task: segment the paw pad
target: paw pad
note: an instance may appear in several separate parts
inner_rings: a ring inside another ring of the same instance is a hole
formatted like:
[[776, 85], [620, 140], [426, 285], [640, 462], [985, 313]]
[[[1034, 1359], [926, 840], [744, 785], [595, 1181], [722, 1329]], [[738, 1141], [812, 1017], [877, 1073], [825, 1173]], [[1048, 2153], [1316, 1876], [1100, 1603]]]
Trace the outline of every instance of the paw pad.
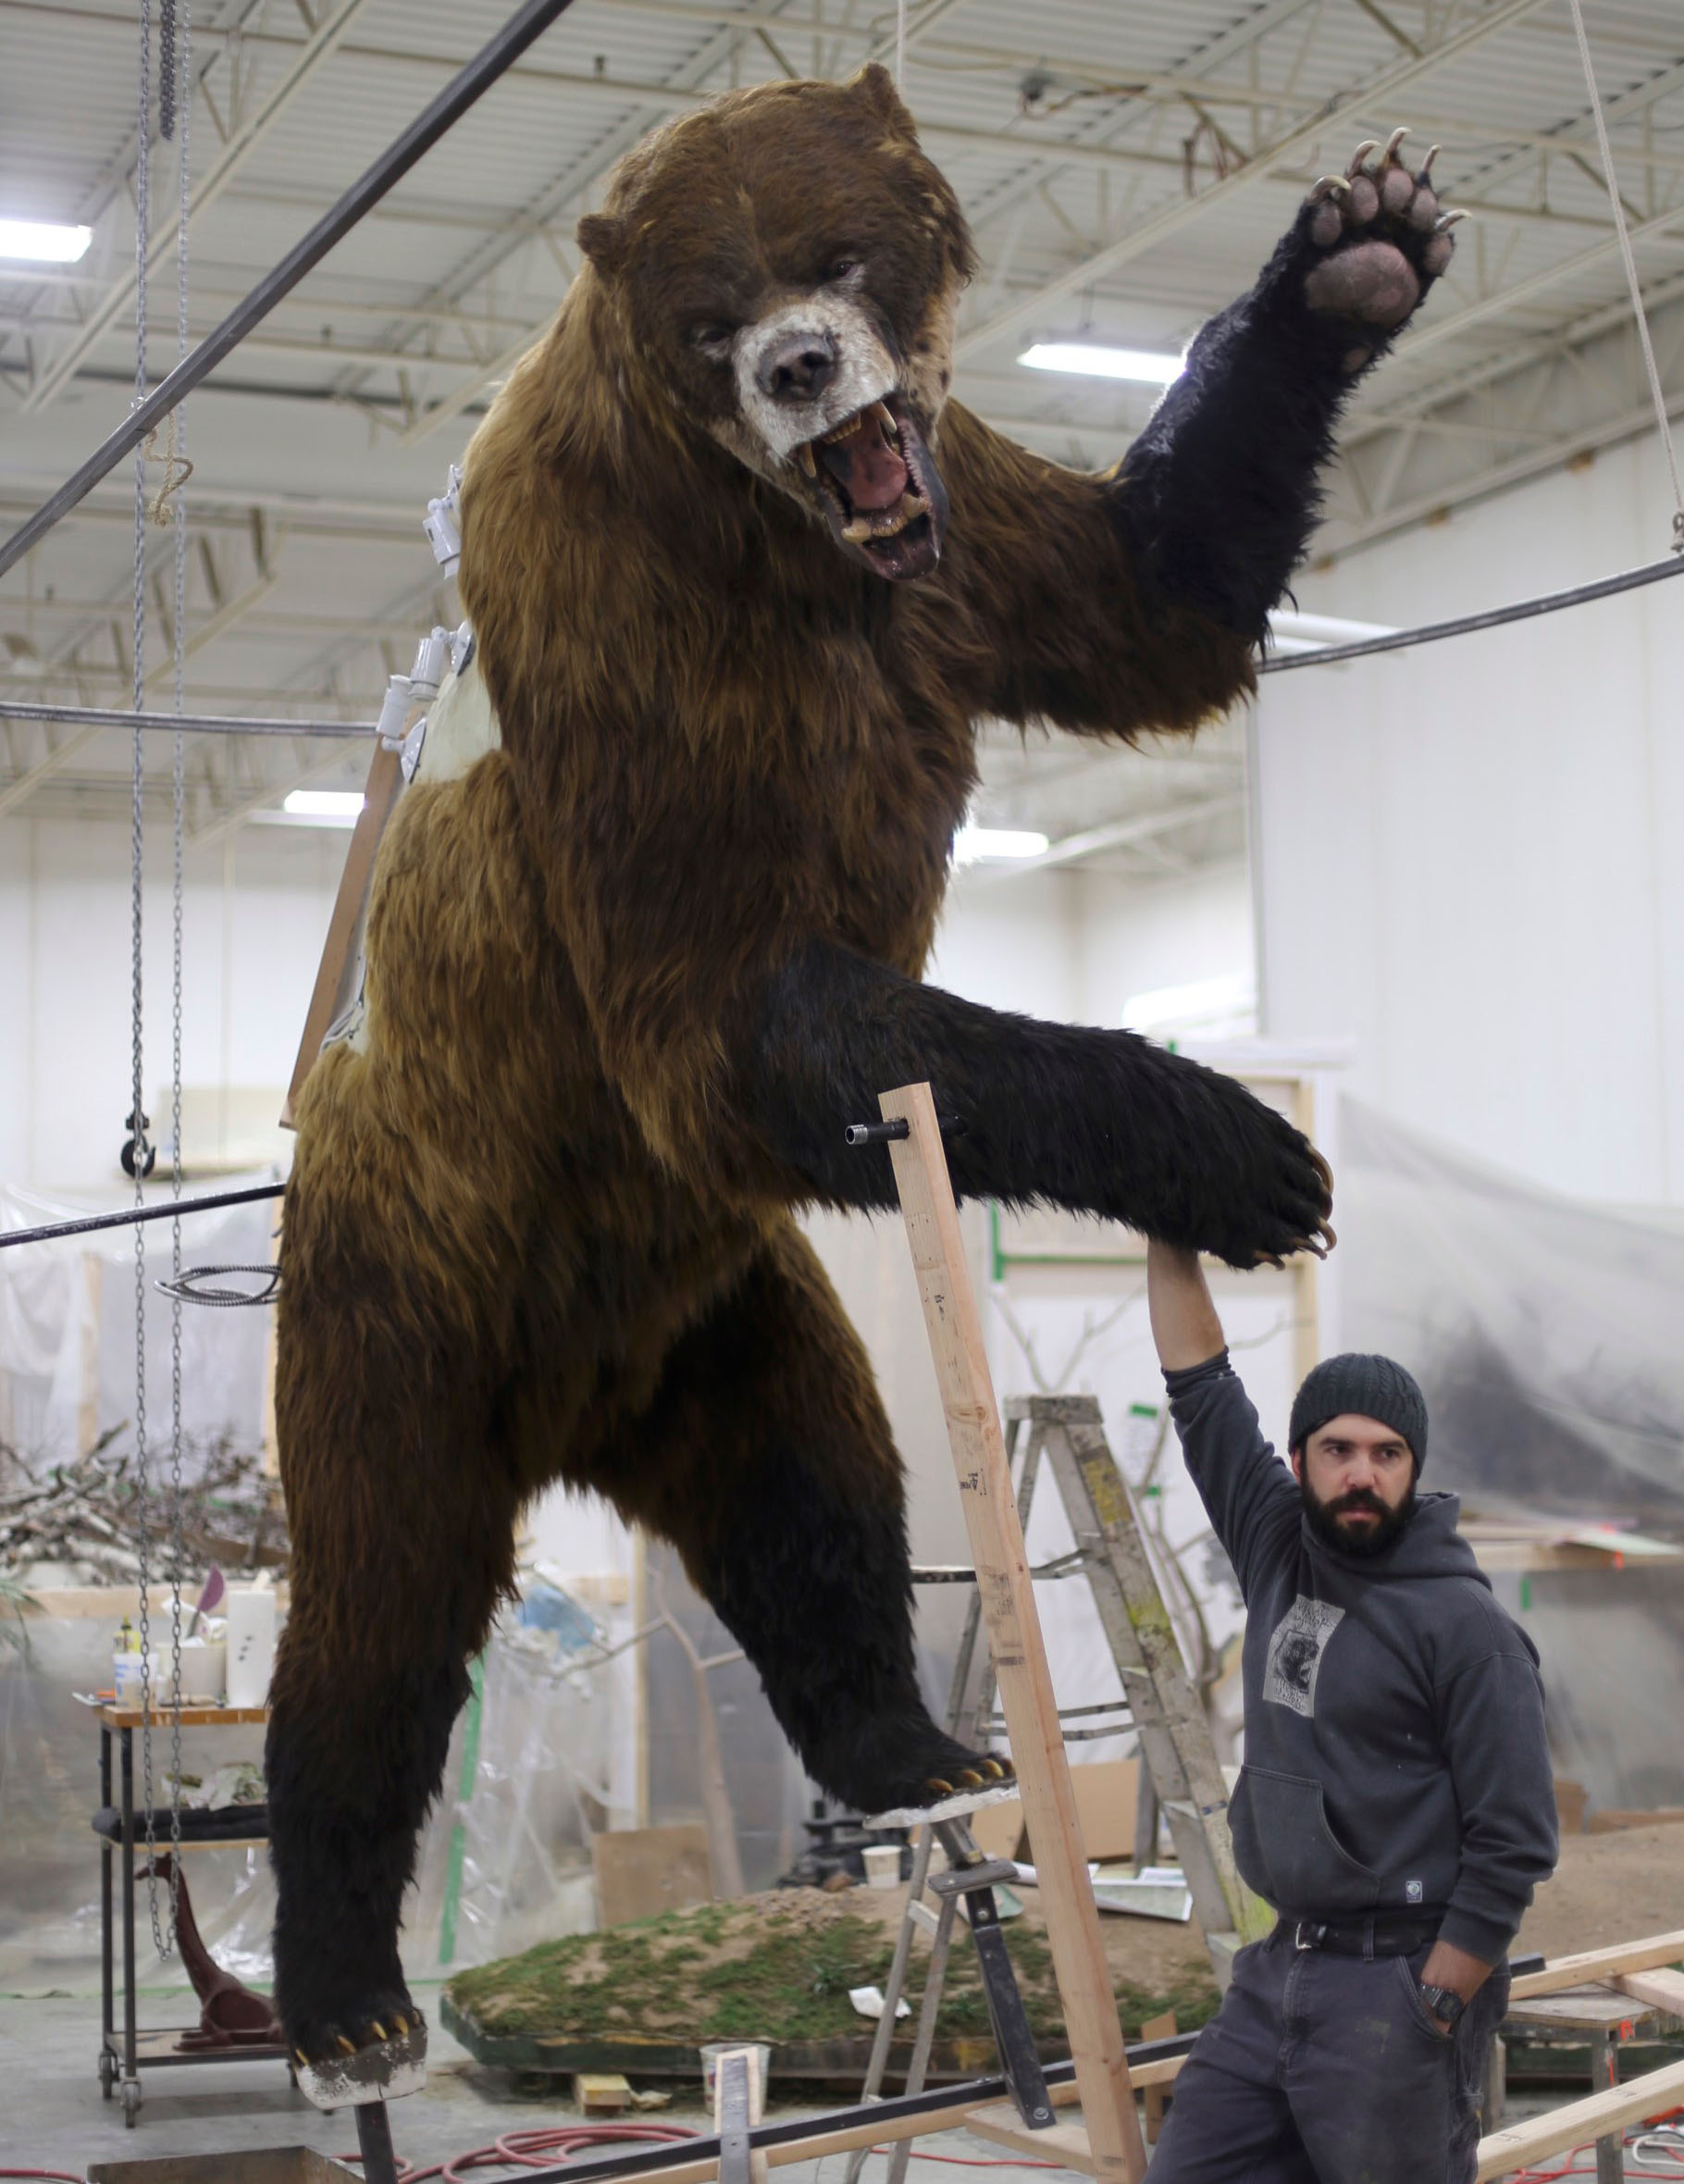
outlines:
[[[1399, 155], [1406, 130], [1395, 130], [1382, 148], [1373, 139], [1359, 145], [1343, 175], [1321, 176], [1308, 192], [1307, 239], [1318, 252], [1326, 253], [1306, 275], [1304, 296], [1313, 310], [1371, 326], [1383, 335], [1398, 329], [1418, 305], [1426, 284], [1443, 271], [1455, 247], [1450, 230], [1466, 213], [1443, 211], [1430, 176], [1438, 147], [1433, 145], [1414, 173]], [[1374, 352], [1356, 344], [1344, 358], [1347, 369], [1359, 370]]]

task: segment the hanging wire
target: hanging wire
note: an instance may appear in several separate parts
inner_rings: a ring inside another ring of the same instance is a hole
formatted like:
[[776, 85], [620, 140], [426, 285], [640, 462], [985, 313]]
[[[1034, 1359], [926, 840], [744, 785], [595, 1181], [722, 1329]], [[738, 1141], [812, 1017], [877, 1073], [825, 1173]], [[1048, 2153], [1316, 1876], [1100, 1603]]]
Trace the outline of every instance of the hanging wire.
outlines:
[[1684, 490], [1676, 456], [1665, 397], [1653, 351], [1603, 109], [1579, 0], [1569, 1], [1606, 183], [1661, 440], [1670, 475], [1676, 508], [1672, 521], [1674, 552], [1684, 553]]
[[898, 92], [904, 97], [907, 18], [907, 0], [897, 0], [897, 13], [895, 56], [895, 76]]

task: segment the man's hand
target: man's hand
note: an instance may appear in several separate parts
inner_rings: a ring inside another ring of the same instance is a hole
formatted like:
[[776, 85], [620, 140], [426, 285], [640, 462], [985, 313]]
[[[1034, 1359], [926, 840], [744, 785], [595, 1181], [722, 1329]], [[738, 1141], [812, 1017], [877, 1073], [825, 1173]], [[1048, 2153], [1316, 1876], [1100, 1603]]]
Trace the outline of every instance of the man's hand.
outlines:
[[1167, 1371], [1183, 1370], [1215, 1358], [1225, 1346], [1224, 1334], [1195, 1252], [1149, 1239], [1146, 1259], [1148, 1303], [1153, 1334], [1161, 1366]]
[[[1435, 1942], [1419, 1976], [1419, 1985], [1445, 1989], [1460, 1996], [1465, 2004], [1470, 2001], [1490, 1976], [1492, 1967], [1479, 1958], [1440, 1939]], [[1431, 2020], [1442, 2032], [1448, 2034], [1452, 2029], [1435, 2016]]]

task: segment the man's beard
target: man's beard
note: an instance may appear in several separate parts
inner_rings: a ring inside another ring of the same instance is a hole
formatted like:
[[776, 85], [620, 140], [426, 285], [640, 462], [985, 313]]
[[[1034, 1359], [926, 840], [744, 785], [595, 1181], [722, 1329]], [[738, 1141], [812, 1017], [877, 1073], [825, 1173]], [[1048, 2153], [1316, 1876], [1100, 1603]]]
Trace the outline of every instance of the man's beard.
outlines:
[[[1299, 1480], [1304, 1509], [1312, 1531], [1325, 1544], [1341, 1552], [1358, 1558], [1372, 1558], [1383, 1553], [1396, 1541], [1416, 1513], [1417, 1502], [1414, 1481], [1401, 1506], [1393, 1509], [1368, 1490], [1355, 1490], [1326, 1503], [1316, 1496], [1306, 1477]], [[1377, 1519], [1372, 1526], [1354, 1532], [1345, 1529], [1340, 1520], [1356, 1509], [1371, 1510]]]

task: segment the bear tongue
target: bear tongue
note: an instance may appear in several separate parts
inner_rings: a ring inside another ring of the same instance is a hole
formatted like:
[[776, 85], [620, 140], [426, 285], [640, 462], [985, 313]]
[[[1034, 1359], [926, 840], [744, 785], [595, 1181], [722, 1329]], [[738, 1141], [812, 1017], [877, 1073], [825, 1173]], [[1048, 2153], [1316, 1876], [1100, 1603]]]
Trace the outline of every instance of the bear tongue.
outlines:
[[844, 488], [855, 510], [872, 513], [895, 508], [909, 487], [910, 474], [899, 454], [878, 431], [868, 428], [845, 443], [820, 445], [820, 457]]

